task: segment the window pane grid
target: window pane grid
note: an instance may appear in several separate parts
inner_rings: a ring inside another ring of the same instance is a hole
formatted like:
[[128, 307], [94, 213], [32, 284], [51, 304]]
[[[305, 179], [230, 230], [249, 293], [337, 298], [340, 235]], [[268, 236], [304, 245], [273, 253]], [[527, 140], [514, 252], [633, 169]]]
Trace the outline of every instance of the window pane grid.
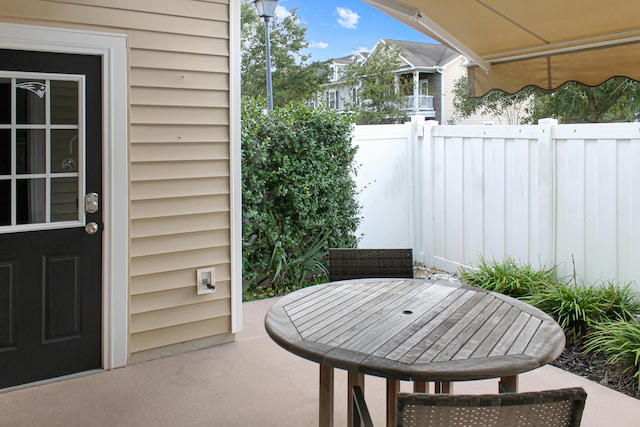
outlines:
[[[84, 167], [84, 139], [83, 134], [84, 104], [83, 81], [79, 76], [45, 75], [33, 73], [12, 73], [0, 71], [0, 76], [10, 88], [10, 124], [2, 123], [0, 129], [8, 132], [3, 139], [10, 135], [10, 141], [3, 141], [10, 146], [10, 168], [4, 168], [4, 174], [0, 174], [0, 203], [6, 207], [0, 214], [0, 232], [7, 232], [75, 225], [84, 221], [83, 199], [84, 182], [81, 178]], [[55, 108], [55, 124], [51, 122]], [[56, 93], [54, 106], [52, 95]]]
[[50, 147], [51, 141], [50, 129], [51, 123], [51, 85], [50, 80], [46, 80], [46, 91], [47, 95], [45, 99], [45, 122], [48, 130], [45, 133], [45, 168], [47, 176], [45, 183], [45, 222], [50, 224], [51, 220], [51, 169], [50, 165], [51, 153]]

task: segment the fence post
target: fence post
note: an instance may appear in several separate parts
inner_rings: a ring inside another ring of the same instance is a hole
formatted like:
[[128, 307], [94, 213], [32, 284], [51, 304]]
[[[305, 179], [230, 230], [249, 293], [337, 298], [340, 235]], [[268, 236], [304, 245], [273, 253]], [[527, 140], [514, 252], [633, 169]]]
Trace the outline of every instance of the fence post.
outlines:
[[555, 175], [556, 165], [555, 146], [552, 134], [552, 128], [559, 123], [556, 119], [541, 119], [538, 123], [538, 211], [537, 232], [531, 237], [537, 241], [537, 251], [541, 265], [547, 268], [555, 266], [555, 223], [556, 213], [555, 196], [556, 192], [555, 183]]
[[426, 121], [424, 116], [412, 116], [412, 139], [415, 177], [413, 191], [415, 215], [415, 221], [414, 260], [422, 263], [427, 266], [434, 266], [433, 255], [433, 205], [434, 201], [433, 184], [433, 131], [438, 122], [433, 120]]
[[421, 146], [421, 141], [424, 135], [424, 129], [425, 117], [421, 115], [413, 115], [411, 119], [408, 138], [408, 149], [409, 161], [413, 161], [413, 176], [411, 182], [414, 188], [406, 190], [409, 192], [412, 203], [413, 213], [412, 242], [414, 262], [425, 263], [424, 256], [424, 245], [422, 227], [423, 221], [423, 213], [422, 178], [423, 170]]

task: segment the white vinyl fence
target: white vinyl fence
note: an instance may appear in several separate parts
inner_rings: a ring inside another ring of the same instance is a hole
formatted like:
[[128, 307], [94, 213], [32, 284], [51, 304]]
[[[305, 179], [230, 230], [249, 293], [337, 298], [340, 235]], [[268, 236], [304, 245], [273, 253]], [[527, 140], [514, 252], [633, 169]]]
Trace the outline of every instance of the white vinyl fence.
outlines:
[[481, 256], [488, 260], [502, 260], [509, 257], [536, 267], [556, 265], [561, 276], [577, 273], [578, 279], [590, 283], [612, 280], [622, 283], [633, 282], [636, 290], [640, 291], [640, 123], [567, 125], [558, 125], [555, 120], [544, 120], [533, 126], [446, 126], [414, 117], [411, 123], [400, 125], [355, 126], [354, 144], [359, 147], [356, 158], [363, 220], [359, 231], [362, 235], [359, 247], [412, 247], [416, 261], [449, 271], [476, 264]]

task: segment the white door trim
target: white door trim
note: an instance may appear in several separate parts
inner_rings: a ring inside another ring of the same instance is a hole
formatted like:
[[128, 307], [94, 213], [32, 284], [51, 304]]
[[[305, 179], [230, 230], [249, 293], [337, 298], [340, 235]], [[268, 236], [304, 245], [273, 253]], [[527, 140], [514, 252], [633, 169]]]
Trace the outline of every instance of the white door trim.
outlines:
[[103, 209], [105, 227], [103, 243], [103, 369], [111, 369], [126, 365], [128, 356], [128, 297], [129, 293], [128, 246], [128, 136], [127, 43], [126, 35], [59, 28], [0, 23], [0, 48], [76, 54], [102, 55], [103, 63]]
[[239, 333], [242, 329], [242, 219], [241, 156], [241, 114], [240, 110], [241, 98], [241, 75], [240, 68], [241, 48], [240, 44], [241, 32], [240, 2], [230, 2], [230, 138], [230, 148], [231, 152], [230, 167], [231, 193], [231, 265], [232, 293], [231, 297], [232, 305], [232, 333]]

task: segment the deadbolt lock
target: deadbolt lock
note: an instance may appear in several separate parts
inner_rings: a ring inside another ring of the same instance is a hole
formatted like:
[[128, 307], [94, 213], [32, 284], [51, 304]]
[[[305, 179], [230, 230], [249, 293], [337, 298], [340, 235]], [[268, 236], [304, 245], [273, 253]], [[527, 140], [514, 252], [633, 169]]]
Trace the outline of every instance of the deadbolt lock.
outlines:
[[85, 232], [90, 235], [91, 235], [95, 234], [98, 230], [99, 228], [98, 224], [94, 222], [89, 222], [91, 223], [86, 224], [85, 228]]
[[88, 213], [94, 213], [98, 211], [99, 207], [99, 195], [96, 193], [89, 193], [85, 195], [85, 211]]

